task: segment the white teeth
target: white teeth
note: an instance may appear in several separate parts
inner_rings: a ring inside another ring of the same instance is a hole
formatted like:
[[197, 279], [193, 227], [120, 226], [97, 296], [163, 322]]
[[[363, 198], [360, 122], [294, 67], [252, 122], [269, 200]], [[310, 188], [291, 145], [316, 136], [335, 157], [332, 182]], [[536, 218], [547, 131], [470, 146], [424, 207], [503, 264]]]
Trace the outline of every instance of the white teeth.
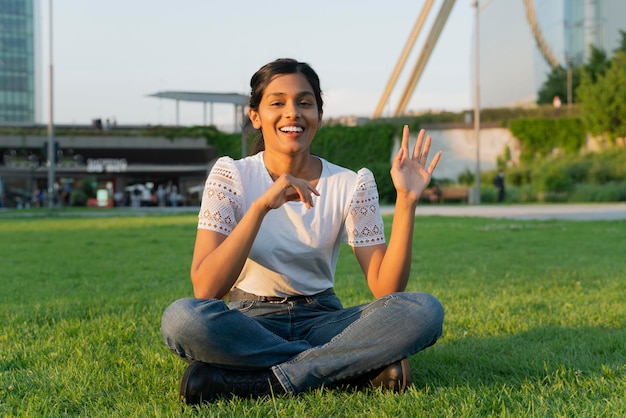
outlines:
[[298, 133], [303, 131], [303, 129], [302, 127], [294, 126], [287, 126], [280, 129], [283, 132], [298, 132]]

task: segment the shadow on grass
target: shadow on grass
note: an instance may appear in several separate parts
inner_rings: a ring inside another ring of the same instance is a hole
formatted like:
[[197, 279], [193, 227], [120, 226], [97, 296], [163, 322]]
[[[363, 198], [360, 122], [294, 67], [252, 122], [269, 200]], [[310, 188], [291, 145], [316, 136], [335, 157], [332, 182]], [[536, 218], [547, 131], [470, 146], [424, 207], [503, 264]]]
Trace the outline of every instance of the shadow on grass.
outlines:
[[550, 383], [554, 379], [577, 381], [581, 379], [601, 378], [609, 381], [626, 378], [626, 329], [585, 327], [576, 328], [545, 326], [514, 335], [489, 337], [470, 337], [448, 342], [443, 340], [432, 348], [411, 358], [413, 383], [416, 388], [467, 386], [476, 387], [502, 384], [517, 385], [530, 382]]

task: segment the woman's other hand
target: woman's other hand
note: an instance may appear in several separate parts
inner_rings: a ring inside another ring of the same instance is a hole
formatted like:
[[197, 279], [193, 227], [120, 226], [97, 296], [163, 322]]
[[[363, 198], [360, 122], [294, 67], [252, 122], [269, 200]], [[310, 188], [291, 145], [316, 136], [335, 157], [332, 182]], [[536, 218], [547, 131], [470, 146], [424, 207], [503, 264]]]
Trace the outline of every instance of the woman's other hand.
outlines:
[[426, 166], [431, 144], [431, 137], [426, 135], [425, 130], [420, 130], [413, 152], [409, 152], [409, 128], [405, 125], [403, 130], [402, 143], [399, 151], [393, 160], [391, 170], [391, 176], [398, 195], [398, 197], [405, 197], [413, 201], [417, 202], [421, 194], [430, 182], [434, 170], [438, 163], [441, 156], [441, 152], [437, 152], [431, 161], [430, 165]]

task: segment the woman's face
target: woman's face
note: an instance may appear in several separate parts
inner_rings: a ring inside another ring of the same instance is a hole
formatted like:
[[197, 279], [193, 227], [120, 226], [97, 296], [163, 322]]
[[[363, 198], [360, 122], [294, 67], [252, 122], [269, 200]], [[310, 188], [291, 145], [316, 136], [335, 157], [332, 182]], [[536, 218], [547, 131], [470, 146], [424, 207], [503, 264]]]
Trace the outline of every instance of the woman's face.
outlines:
[[267, 151], [276, 151], [293, 155], [305, 150], [308, 150], [321, 123], [321, 116], [318, 112], [318, 107], [313, 90], [305, 76], [299, 73], [277, 75], [267, 86], [264, 92], [257, 111], [250, 109], [249, 114], [250, 119], [256, 129], [261, 129]]

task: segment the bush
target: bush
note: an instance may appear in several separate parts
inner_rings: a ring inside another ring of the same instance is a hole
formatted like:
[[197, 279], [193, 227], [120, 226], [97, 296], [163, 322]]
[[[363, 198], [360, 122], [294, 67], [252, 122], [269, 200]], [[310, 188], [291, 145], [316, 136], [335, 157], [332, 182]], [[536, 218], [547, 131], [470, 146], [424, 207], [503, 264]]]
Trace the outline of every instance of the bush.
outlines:
[[[497, 192], [495, 188], [491, 187], [481, 187], [481, 202], [484, 203], [492, 203], [497, 202]], [[505, 195], [505, 201], [508, 201], [506, 194]]]
[[473, 185], [475, 182], [475, 175], [470, 169], [466, 169], [458, 175], [458, 179], [457, 179], [459, 184], [469, 186]]
[[71, 192], [70, 199], [70, 205], [73, 206], [86, 206], [88, 198], [87, 194], [84, 191], [80, 190], [74, 190]]
[[526, 185], [531, 183], [531, 168], [527, 166], [514, 166], [516, 167], [511, 167], [506, 170], [506, 182], [514, 186], [521, 186]]
[[530, 185], [518, 186], [507, 187], [505, 197], [505, 201], [512, 203], [526, 203], [537, 202], [539, 199], [537, 193], [534, 188]]
[[579, 118], [560, 118], [558, 119], [517, 119], [510, 122], [509, 128], [511, 133], [521, 142], [522, 152], [520, 157], [522, 161], [527, 162], [531, 161], [536, 157], [544, 157], [549, 155], [556, 149], [560, 149], [568, 153], [577, 153], [585, 142], [586, 134], [581, 121]]
[[626, 201], [626, 182], [620, 183], [611, 183], [602, 185], [594, 184], [578, 184], [568, 199], [569, 202], [605, 202]]
[[[626, 200], [622, 184], [626, 181], [626, 148], [612, 148], [601, 152], [574, 155], [568, 154], [539, 158], [506, 169], [507, 195], [505, 199], [509, 202], [533, 202], [538, 201], [561, 202], [565, 201], [586, 202], [597, 202], [622, 201]], [[486, 185], [494, 171], [488, 171], [483, 174]]]
[[532, 182], [539, 192], [548, 193], [562, 193], [570, 191], [573, 187], [575, 183], [565, 168], [565, 165], [556, 161], [544, 161], [544, 162], [533, 167], [532, 176]]

